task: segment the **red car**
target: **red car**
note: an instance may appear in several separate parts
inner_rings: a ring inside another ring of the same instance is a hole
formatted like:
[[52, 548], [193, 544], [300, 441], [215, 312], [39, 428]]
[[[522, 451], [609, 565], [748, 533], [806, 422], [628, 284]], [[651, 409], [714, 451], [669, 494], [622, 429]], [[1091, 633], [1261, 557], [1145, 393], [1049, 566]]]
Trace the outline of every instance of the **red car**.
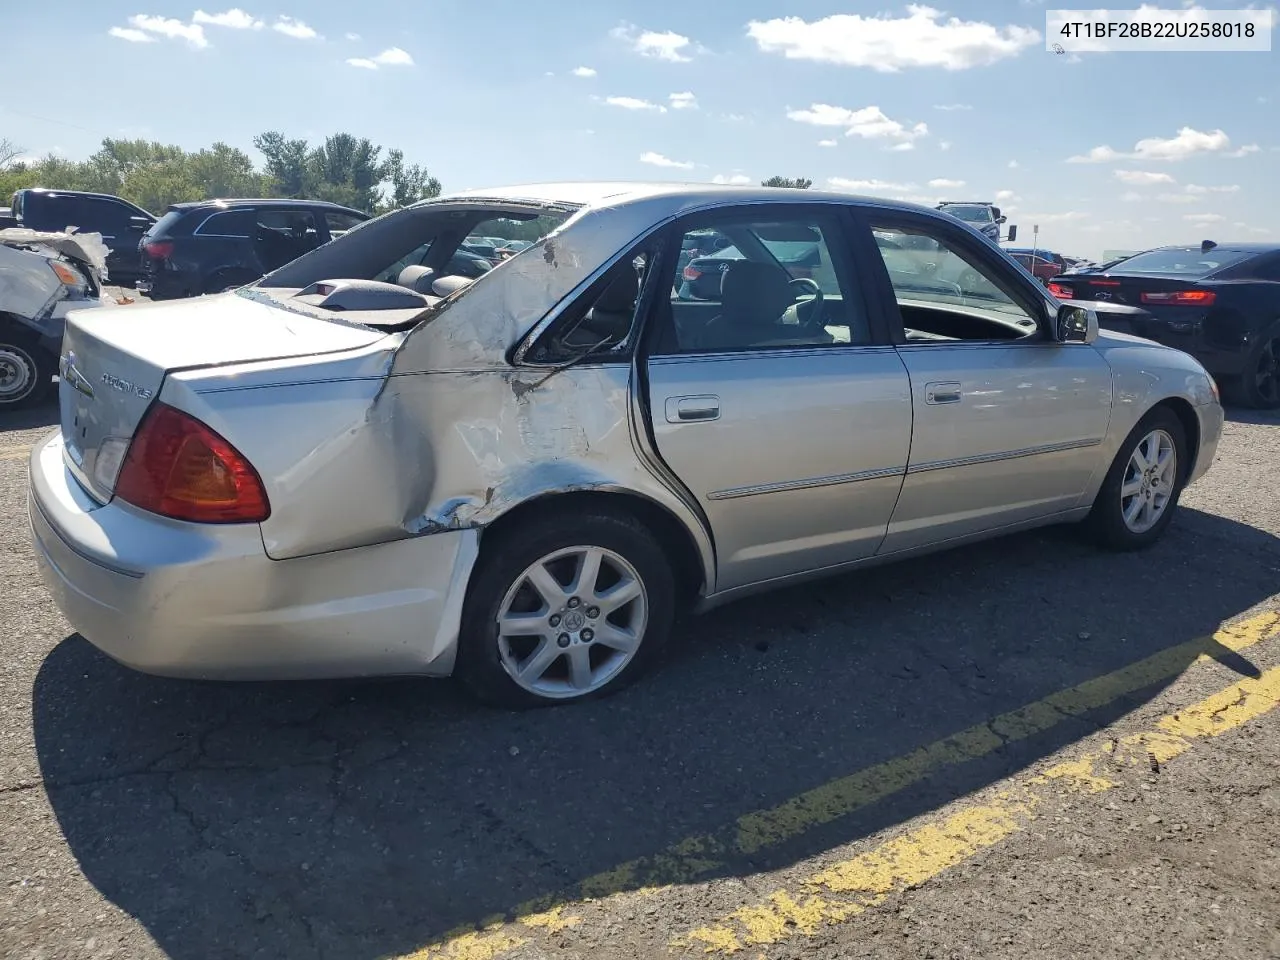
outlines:
[[1051, 254], [1044, 256], [1038, 254], [1022, 253], [1011, 253], [1012, 257], [1031, 272], [1037, 279], [1046, 284], [1066, 269], [1065, 264], [1047, 257], [1057, 257]]

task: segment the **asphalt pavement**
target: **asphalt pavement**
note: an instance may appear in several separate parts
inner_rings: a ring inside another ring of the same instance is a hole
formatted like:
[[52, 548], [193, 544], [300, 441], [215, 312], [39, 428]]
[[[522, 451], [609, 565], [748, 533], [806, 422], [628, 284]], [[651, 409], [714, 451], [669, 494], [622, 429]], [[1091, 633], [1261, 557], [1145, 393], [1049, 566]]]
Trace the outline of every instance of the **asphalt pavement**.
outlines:
[[113, 664], [70, 630], [45, 594], [32, 559], [25, 511], [26, 449], [56, 423], [53, 409], [0, 417], [0, 881], [0, 956], [154, 958], [646, 958], [700, 956], [844, 958], [1280, 957], [1280, 709], [1280, 417], [1232, 412], [1215, 468], [1188, 492], [1168, 537], [1149, 553], [1100, 554], [1067, 529], [1046, 530], [755, 598], [684, 623], [661, 669], [621, 695], [592, 704], [513, 715], [476, 706], [448, 681], [207, 685], [150, 678]]

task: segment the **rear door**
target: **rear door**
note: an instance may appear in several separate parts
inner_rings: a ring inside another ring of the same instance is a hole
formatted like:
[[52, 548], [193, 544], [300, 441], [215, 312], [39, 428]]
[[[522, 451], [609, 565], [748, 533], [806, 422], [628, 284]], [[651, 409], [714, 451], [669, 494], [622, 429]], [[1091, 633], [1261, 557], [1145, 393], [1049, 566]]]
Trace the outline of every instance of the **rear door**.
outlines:
[[1110, 366], [1090, 344], [1054, 342], [1045, 333], [1046, 300], [1036, 286], [1007, 264], [995, 249], [941, 218], [900, 211], [867, 210], [866, 223], [887, 249], [932, 247], [926, 263], [913, 263], [884, 256], [878, 271], [879, 299], [899, 340], [898, 351], [910, 375], [914, 426], [907, 474], [881, 553], [891, 553], [1060, 513], [1076, 506], [1097, 467], [1110, 418], [1112, 391]]
[[[698, 501], [710, 523], [717, 550], [717, 591], [870, 557], [879, 546], [902, 483], [910, 444], [911, 414], [909, 383], [902, 361], [872, 321], [850, 262], [846, 228], [837, 207], [819, 204], [772, 204], [725, 208], [678, 222], [671, 255], [672, 289], [679, 290], [677, 249], [688, 244], [690, 235], [714, 230], [729, 236], [743, 255], [726, 270], [724, 301], [714, 305], [684, 302], [677, 294], [658, 299], [648, 332], [645, 362], [654, 438], [660, 456]], [[798, 240], [815, 244], [828, 267], [822, 279], [796, 282], [770, 252], [768, 245]]]

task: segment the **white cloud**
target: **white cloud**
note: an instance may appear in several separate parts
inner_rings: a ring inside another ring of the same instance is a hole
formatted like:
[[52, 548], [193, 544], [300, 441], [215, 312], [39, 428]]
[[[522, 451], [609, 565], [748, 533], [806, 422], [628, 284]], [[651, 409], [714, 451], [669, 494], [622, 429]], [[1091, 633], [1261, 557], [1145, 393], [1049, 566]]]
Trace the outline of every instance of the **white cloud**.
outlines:
[[941, 141], [938, 146], [941, 151], [949, 151], [952, 145], [950, 141]]
[[1235, 193], [1241, 190], [1240, 185], [1225, 185], [1205, 186], [1194, 184], [1187, 184], [1184, 188], [1187, 193], [1196, 194], [1221, 193]]
[[196, 48], [204, 48], [209, 46], [202, 27], [198, 24], [187, 24], [175, 19], [146, 15], [135, 15], [128, 18], [129, 25], [136, 30], [171, 39], [183, 39]]
[[[1107, 145], [1097, 146], [1085, 154], [1067, 158], [1069, 163], [1099, 163], [1127, 159], [1155, 161], [1179, 161], [1200, 153], [1221, 153], [1229, 148], [1230, 140], [1226, 133], [1220, 129], [1207, 133], [1183, 126], [1172, 139], [1148, 138], [1137, 141], [1131, 153], [1122, 153]], [[1233, 155], [1242, 156], [1246, 153], [1255, 152], [1249, 147], [1244, 147]]]
[[897, 143], [888, 148], [890, 151], [899, 152], [909, 151], [915, 149], [914, 143], [907, 141]]
[[130, 42], [137, 43], [146, 43], [155, 42], [155, 37], [141, 30], [131, 28], [113, 27], [108, 32], [110, 36]]
[[644, 152], [639, 158], [639, 162], [659, 167], [690, 170], [696, 165], [692, 162], [680, 161], [674, 160], [653, 151]]
[[285, 35], [297, 39], [316, 39], [320, 36], [314, 29], [302, 21], [291, 17], [280, 15], [272, 29]]
[[604, 99], [606, 104], [633, 111], [648, 110], [663, 113], [667, 112], [666, 107], [643, 99], [623, 96], [611, 96]]
[[838, 190], [871, 193], [899, 193], [916, 189], [916, 184], [890, 182], [877, 179], [851, 179], [839, 177], [832, 177], [827, 180], [828, 185]]
[[995, 200], [999, 202], [1009, 202], [1019, 199], [1015, 191], [1006, 189], [996, 191], [995, 196]]
[[972, 105], [961, 103], [956, 103], [952, 104], [938, 104], [934, 105], [934, 109], [947, 112], [958, 111], [968, 111], [973, 109]]
[[741, 174], [735, 174], [733, 175], [717, 175], [712, 178], [712, 183], [723, 185], [735, 185], [739, 186], [752, 184], [752, 178]]
[[361, 35], [357, 33], [351, 32], [345, 33], [345, 39], [349, 41], [357, 41], [361, 40]]
[[589, 78], [597, 76], [597, 71], [593, 68], [585, 66], [580, 66], [575, 68], [572, 72], [574, 76], [582, 78]]
[[964, 186], [966, 181], [942, 178], [938, 178], [928, 181], [928, 186], [937, 189], [956, 189]]
[[410, 54], [399, 47], [388, 49], [372, 58], [352, 58], [345, 61], [351, 66], [363, 69], [376, 70], [381, 66], [414, 66], [414, 61]]
[[692, 47], [692, 41], [687, 37], [672, 31], [646, 31], [629, 24], [623, 24], [611, 30], [611, 36], [629, 43], [634, 51], [643, 56], [674, 62], [687, 62], [692, 58], [685, 54]]
[[1019, 164], [1017, 160], [1010, 160], [1007, 166], [1010, 169], [1015, 169], [1019, 167]]
[[695, 95], [691, 92], [687, 92], [670, 93], [668, 100], [672, 109], [680, 110], [685, 109], [696, 109], [698, 105]]
[[1240, 158], [1261, 151], [1260, 145], [1255, 144], [1243, 145], [1238, 149], [1227, 154], [1229, 158]]
[[1270, 228], [1264, 227], [1257, 227], [1251, 226], [1244, 222], [1237, 221], [1233, 223], [1234, 227], [1244, 230], [1247, 232], [1261, 235], [1270, 234], [1273, 232]]
[[824, 139], [818, 141], [818, 145], [821, 147], [829, 148], [837, 146], [837, 141], [833, 139]]
[[1136, 185], [1151, 185], [1159, 183], [1172, 184], [1176, 182], [1172, 176], [1166, 173], [1131, 170], [1116, 170], [1114, 174], [1116, 178], [1127, 184]]
[[1226, 221], [1225, 217], [1219, 214], [1209, 213], [1185, 214], [1182, 219], [1192, 222], [1206, 224]]
[[243, 10], [237, 8], [233, 8], [221, 13], [210, 14], [200, 9], [196, 10], [192, 18], [192, 23], [236, 29], [260, 29], [264, 26], [263, 21], [255, 18]]
[[1183, 194], [1160, 193], [1156, 198], [1159, 202], [1178, 204], [1194, 203], [1197, 202], [1197, 197], [1193, 195]]
[[929, 6], [910, 4], [905, 17], [838, 14], [809, 22], [797, 16], [749, 22], [747, 32], [763, 52], [780, 53], [789, 59], [811, 60], [872, 69], [879, 72], [896, 72], [904, 68], [933, 67], [956, 70], [993, 64], [1041, 41], [1037, 30], [1019, 26], [997, 27], [981, 21], [963, 21], [955, 17], [944, 19], [943, 13]]
[[909, 129], [903, 123], [891, 119], [877, 106], [870, 106], [856, 110], [825, 104], [814, 103], [808, 109], [788, 111], [787, 115], [790, 120], [818, 126], [845, 127], [845, 136], [874, 140], [886, 140], [906, 147], [899, 146], [894, 149], [909, 149], [912, 141], [927, 134], [928, 128], [925, 123], [918, 123]]

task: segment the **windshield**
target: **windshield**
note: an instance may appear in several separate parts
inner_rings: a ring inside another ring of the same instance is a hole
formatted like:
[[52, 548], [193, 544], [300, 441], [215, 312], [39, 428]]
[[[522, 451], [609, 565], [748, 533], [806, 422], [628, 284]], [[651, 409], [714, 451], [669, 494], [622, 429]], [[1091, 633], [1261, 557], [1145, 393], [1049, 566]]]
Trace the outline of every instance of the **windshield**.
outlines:
[[989, 223], [993, 220], [989, 206], [975, 204], [956, 204], [942, 207], [942, 211], [966, 222], [975, 223]]
[[497, 211], [492, 203], [472, 206], [426, 204], [398, 210], [366, 222], [264, 278], [259, 285], [265, 288], [301, 288], [323, 280], [346, 279], [397, 282], [406, 266], [429, 266], [438, 276], [453, 275], [474, 279], [499, 262], [477, 254], [494, 251], [472, 241], [492, 233], [533, 243], [556, 229], [577, 210], [567, 206], [537, 208], [537, 212]]
[[1202, 254], [1199, 247], [1155, 250], [1139, 254], [1122, 261], [1124, 273], [1160, 274], [1183, 276], [1190, 278], [1200, 278], [1249, 258], [1253, 254], [1245, 252], [1215, 249]]

